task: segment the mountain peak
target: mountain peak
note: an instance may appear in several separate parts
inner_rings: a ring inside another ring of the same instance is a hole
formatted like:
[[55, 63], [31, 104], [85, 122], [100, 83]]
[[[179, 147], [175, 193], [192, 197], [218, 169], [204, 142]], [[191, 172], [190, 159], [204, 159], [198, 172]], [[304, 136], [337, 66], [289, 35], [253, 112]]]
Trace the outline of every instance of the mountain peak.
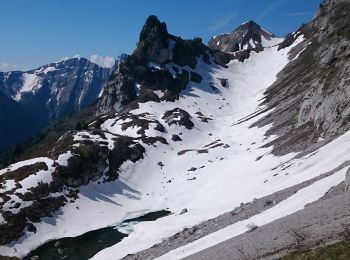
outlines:
[[133, 54], [140, 62], [144, 62], [148, 61], [155, 62], [160, 64], [165, 62], [168, 59], [167, 52], [169, 40], [169, 36], [165, 22], [160, 22], [158, 18], [154, 15], [152, 15], [147, 18], [145, 23], [141, 31], [138, 44]]
[[248, 25], [246, 24], [251, 25], [258, 25], [259, 26], [257, 23], [252, 20], [249, 20], [245, 22], [240, 25]]
[[143, 41], [149, 38], [152, 38], [156, 36], [166, 36], [168, 35], [167, 28], [166, 24], [164, 22], [160, 22], [156, 15], [150, 15], [146, 20], [146, 21], [141, 31], [139, 41]]
[[266, 36], [272, 38], [276, 36], [272, 33], [266, 30], [259, 25], [259, 24], [252, 20], [249, 20], [249, 21], [242, 23], [241, 26], [240, 26], [233, 30], [233, 32], [237, 30], [242, 29], [249, 31], [254, 30], [260, 30], [267, 34]]
[[262, 50], [262, 42], [264, 39], [268, 41], [275, 37], [275, 35], [262, 28], [259, 24], [251, 20], [243, 23], [235, 29], [230, 33], [216, 36], [212, 37], [208, 44], [210, 48], [220, 50], [226, 52], [234, 52], [246, 49], [250, 50], [251, 49]]

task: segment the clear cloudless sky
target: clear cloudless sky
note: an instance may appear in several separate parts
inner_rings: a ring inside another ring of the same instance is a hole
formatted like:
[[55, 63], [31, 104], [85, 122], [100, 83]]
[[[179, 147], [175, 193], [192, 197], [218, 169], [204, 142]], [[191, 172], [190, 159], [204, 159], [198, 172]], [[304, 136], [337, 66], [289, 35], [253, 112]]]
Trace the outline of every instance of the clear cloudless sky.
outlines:
[[1, 26], [0, 41], [0, 70], [13, 69], [22, 70], [34, 68], [44, 64], [57, 61], [64, 57], [69, 57], [77, 54], [86, 57], [96, 54], [103, 56], [116, 56], [122, 53], [131, 53], [135, 47], [142, 27], [147, 17], [151, 14], [157, 15], [161, 21], [166, 21], [169, 33], [186, 38], [201, 37], [205, 43], [214, 35], [231, 31], [242, 23], [248, 20], [253, 20], [278, 36], [282, 36], [297, 29], [302, 23], [311, 20], [322, 0], [0, 0], [0, 22]]

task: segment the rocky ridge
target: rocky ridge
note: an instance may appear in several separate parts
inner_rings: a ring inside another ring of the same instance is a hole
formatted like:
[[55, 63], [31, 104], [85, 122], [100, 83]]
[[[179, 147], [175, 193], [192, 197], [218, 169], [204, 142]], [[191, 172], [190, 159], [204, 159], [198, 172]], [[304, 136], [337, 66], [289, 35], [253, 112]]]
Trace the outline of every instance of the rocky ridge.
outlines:
[[[256, 124], [260, 126], [273, 123], [273, 127], [268, 131], [267, 135], [276, 134], [280, 137], [269, 144], [274, 146], [274, 152], [279, 155], [288, 153], [292, 151], [310, 151], [348, 131], [350, 124], [349, 118], [350, 114], [350, 93], [348, 88], [350, 77], [349, 46], [350, 32], [348, 28], [350, 11], [349, 1], [326, 1], [321, 4], [315, 18], [309, 23], [302, 26], [294, 33], [287, 35], [285, 39], [280, 45], [280, 49], [288, 46], [294, 42], [304, 39], [298, 45], [291, 54], [292, 61], [279, 73], [277, 81], [265, 91], [265, 98], [262, 104], [267, 106], [266, 110], [273, 108], [275, 109]], [[302, 49], [301, 55], [296, 54]]]
[[194, 71], [197, 64], [198, 59], [203, 60], [206, 64], [211, 64], [209, 48], [205, 46], [199, 38], [192, 40], [184, 40], [168, 33], [165, 23], [161, 23], [156, 16], [150, 16], [147, 20], [141, 31], [138, 45], [133, 54], [126, 59], [121, 65], [117, 73], [107, 85], [98, 104], [98, 113], [108, 112], [112, 109], [119, 111], [133, 101], [138, 102], [157, 101], [173, 101], [178, 99], [181, 91], [185, 89], [187, 83], [191, 80], [199, 83], [203, 77]]

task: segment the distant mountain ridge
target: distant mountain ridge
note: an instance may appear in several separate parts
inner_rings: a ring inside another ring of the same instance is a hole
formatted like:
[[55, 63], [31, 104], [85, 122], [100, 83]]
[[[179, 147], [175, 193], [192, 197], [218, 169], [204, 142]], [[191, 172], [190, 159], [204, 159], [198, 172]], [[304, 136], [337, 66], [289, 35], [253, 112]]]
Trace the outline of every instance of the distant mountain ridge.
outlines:
[[[22, 125], [20, 120], [16, 120], [22, 116], [18, 113], [11, 113], [12, 118], [16, 124], [4, 124], [2, 130], [6, 132], [19, 132], [8, 139], [5, 134], [0, 137], [0, 147], [7, 147], [24, 140], [36, 131], [53, 121], [71, 114], [94, 103], [99, 96], [111, 73], [118, 67], [120, 62], [125, 59], [126, 55], [122, 55], [116, 58], [112, 67], [103, 67], [85, 58], [79, 57], [68, 58], [55, 63], [51, 63], [29, 71], [18, 71], [0, 72], [0, 93], [1, 93], [16, 103], [10, 102], [15, 106], [20, 107], [34, 118], [33, 123], [28, 122]], [[4, 122], [4, 119], [9, 116], [1, 112], [0, 122]], [[22, 132], [15, 131], [16, 128], [22, 128]]]

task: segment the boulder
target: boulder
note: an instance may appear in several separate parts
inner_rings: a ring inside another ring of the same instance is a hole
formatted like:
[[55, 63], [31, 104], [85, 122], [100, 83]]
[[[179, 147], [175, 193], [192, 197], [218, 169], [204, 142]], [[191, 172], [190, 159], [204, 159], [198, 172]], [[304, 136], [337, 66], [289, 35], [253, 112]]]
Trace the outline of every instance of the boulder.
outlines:
[[176, 108], [165, 112], [162, 118], [166, 123], [170, 126], [174, 124], [181, 125], [179, 126], [184, 126], [188, 129], [192, 129], [194, 126], [193, 122], [191, 121], [191, 117], [189, 113], [186, 111], [179, 108]]
[[181, 210], [179, 214], [180, 215], [184, 214], [188, 212], [187, 208], [185, 208]]
[[177, 142], [178, 141], [182, 141], [182, 140], [178, 135], [174, 134], [173, 134], [171, 139], [173, 139], [171, 140]]

